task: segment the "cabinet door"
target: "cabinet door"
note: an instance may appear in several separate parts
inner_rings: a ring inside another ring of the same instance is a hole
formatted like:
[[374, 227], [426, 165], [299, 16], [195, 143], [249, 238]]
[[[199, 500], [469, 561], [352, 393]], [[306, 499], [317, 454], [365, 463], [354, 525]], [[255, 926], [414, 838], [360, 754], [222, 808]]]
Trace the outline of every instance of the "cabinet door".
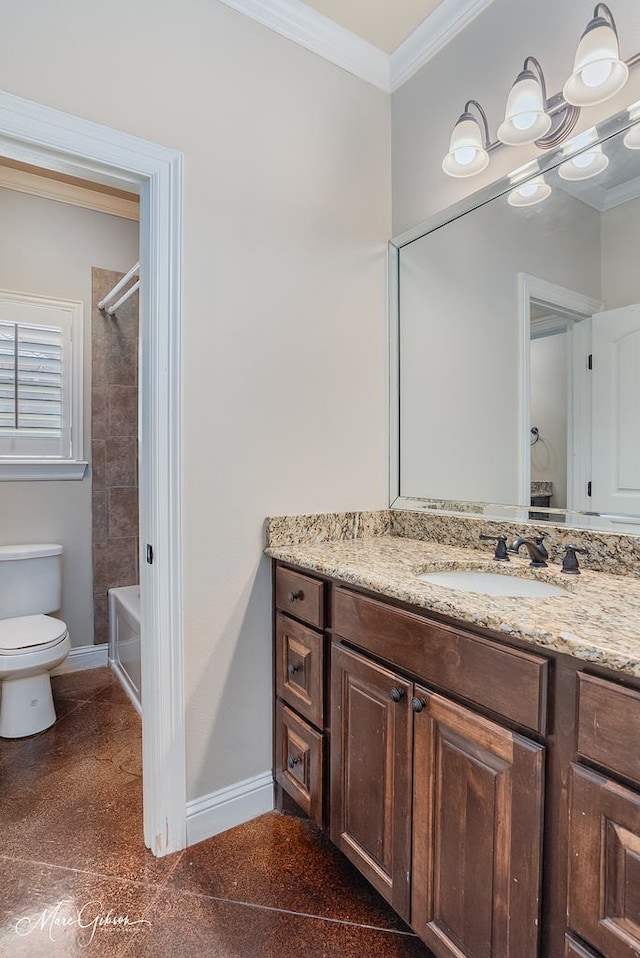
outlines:
[[538, 953], [539, 894], [540, 886], [544, 748], [438, 695], [415, 688], [413, 815], [412, 926], [438, 957], [481, 958], [534, 958]]
[[405, 920], [409, 918], [410, 816], [411, 743], [412, 737], [411, 684], [390, 671], [337, 644], [332, 649], [331, 770], [331, 838]]
[[640, 953], [640, 795], [586, 768], [573, 765], [571, 783], [569, 894], [569, 927], [609, 958], [636, 958]]

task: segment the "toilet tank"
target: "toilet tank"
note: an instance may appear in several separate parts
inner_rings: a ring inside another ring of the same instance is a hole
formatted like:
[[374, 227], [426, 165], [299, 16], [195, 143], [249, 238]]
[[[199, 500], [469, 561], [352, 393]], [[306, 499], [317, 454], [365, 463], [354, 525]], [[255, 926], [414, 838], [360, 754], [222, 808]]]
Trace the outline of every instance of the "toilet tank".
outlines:
[[8, 545], [0, 546], [0, 619], [54, 612], [61, 608], [61, 572], [63, 548], [60, 544], [30, 544], [28, 545]]

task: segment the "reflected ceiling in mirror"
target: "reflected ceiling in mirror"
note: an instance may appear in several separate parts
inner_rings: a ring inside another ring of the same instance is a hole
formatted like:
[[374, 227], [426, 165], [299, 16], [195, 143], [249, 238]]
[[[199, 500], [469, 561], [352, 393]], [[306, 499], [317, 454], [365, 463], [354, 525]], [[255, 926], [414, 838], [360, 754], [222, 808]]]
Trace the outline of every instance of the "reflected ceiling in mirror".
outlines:
[[392, 505], [521, 520], [528, 519], [640, 534], [640, 270], [637, 265], [640, 242], [640, 115], [627, 110], [439, 216], [391, 241]]

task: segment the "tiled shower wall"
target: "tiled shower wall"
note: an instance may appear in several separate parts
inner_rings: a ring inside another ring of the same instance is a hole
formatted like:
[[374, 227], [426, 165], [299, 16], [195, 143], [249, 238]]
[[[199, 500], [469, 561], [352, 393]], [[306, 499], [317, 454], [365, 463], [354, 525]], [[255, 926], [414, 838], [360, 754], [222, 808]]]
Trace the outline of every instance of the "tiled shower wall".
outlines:
[[110, 588], [139, 583], [138, 552], [138, 449], [137, 436], [138, 414], [138, 295], [137, 291], [112, 318], [99, 311], [96, 305], [122, 277], [122, 273], [96, 268], [92, 272], [92, 411], [91, 424], [92, 458], [94, 611], [94, 643], [108, 642], [108, 616], [107, 593]]

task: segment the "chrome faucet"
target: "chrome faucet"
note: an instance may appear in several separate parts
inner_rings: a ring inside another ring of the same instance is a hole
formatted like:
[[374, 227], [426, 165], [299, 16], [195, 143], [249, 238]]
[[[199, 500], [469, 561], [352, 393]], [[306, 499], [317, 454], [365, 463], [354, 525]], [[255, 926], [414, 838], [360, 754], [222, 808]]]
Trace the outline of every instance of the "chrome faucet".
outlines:
[[518, 553], [520, 549], [523, 545], [527, 548], [531, 561], [530, 565], [535, 568], [542, 568], [547, 566], [546, 560], [548, 557], [548, 553], [543, 543], [544, 535], [536, 536], [535, 542], [523, 537], [518, 537], [507, 549], [513, 553]]

